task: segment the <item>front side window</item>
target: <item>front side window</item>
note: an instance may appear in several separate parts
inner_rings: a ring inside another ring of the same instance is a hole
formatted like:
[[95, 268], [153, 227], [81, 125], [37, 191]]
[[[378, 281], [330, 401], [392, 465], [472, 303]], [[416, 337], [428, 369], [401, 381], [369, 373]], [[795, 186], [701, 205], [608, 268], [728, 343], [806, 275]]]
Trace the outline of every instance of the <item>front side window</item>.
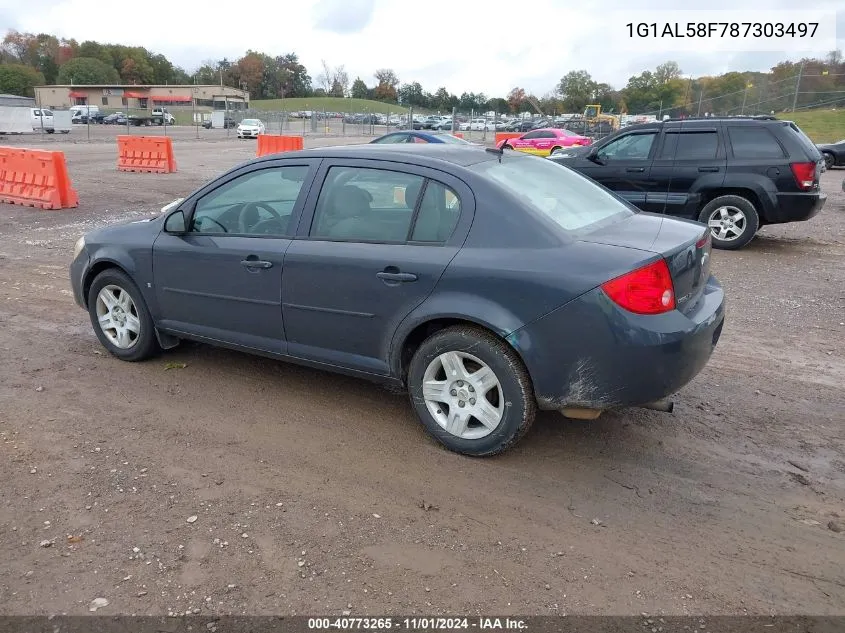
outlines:
[[189, 231], [199, 233], [229, 234], [265, 236], [285, 236], [290, 234], [294, 227], [289, 226], [292, 211], [310, 169], [306, 166], [284, 166], [264, 169], [241, 175], [204, 196], [197, 202]]
[[549, 219], [567, 232], [580, 233], [631, 215], [635, 213], [628, 206], [590, 179], [553, 161], [521, 156], [508, 156], [501, 161], [491, 160], [475, 164], [468, 168], [501, 187], [535, 212]]
[[656, 136], [656, 132], [649, 132], [647, 133], [625, 135], [609, 143], [599, 150], [598, 156], [602, 159], [621, 160], [646, 160], [649, 155]]
[[382, 169], [336, 166], [329, 169], [318, 199], [311, 231], [311, 237], [339, 240], [374, 242], [403, 242], [407, 240], [414, 210], [425, 180], [419, 176], [402, 172]]

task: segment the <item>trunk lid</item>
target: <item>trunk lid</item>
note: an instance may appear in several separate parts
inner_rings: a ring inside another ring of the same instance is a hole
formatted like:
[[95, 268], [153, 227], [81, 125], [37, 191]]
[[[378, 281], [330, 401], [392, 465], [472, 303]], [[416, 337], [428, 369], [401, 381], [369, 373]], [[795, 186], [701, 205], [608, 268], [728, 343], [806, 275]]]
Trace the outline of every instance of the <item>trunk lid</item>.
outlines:
[[677, 309], [683, 313], [689, 313], [694, 309], [703, 292], [710, 275], [712, 243], [710, 233], [704, 225], [696, 222], [642, 212], [581, 237], [580, 241], [605, 244], [660, 254], [666, 262], [672, 277]]

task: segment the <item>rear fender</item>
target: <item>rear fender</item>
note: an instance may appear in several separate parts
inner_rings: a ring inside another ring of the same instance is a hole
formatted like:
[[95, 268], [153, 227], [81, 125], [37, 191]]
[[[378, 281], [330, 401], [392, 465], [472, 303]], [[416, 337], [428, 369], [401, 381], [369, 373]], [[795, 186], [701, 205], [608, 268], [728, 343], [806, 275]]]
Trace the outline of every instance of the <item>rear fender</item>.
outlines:
[[511, 333], [526, 325], [516, 315], [505, 307], [492, 301], [468, 294], [454, 293], [442, 293], [430, 297], [413, 311], [402, 321], [394, 334], [390, 346], [389, 360], [391, 376], [401, 377], [402, 369], [402, 350], [405, 342], [411, 332], [425, 323], [441, 319], [454, 319], [474, 323], [490, 331], [504, 339]]

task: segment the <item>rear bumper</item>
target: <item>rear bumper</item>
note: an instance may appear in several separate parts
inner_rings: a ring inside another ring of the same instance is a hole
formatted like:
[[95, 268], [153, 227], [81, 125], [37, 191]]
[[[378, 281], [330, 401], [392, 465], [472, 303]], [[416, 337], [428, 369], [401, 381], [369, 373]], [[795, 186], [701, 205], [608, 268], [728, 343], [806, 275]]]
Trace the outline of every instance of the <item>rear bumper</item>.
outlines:
[[809, 220], [820, 212], [827, 200], [827, 195], [822, 193], [778, 193], [777, 198], [777, 205], [767, 211], [765, 219], [768, 224], [784, 223]]
[[597, 409], [642, 405], [668, 397], [692, 380], [706, 365], [720, 337], [725, 316], [725, 294], [716, 279], [712, 276], [692, 313], [686, 314], [676, 311], [661, 315], [647, 316], [630, 313], [616, 306], [601, 289], [594, 289], [576, 300], [512, 334], [508, 339], [522, 356], [531, 375], [538, 405], [541, 409], [552, 410], [573, 407]]

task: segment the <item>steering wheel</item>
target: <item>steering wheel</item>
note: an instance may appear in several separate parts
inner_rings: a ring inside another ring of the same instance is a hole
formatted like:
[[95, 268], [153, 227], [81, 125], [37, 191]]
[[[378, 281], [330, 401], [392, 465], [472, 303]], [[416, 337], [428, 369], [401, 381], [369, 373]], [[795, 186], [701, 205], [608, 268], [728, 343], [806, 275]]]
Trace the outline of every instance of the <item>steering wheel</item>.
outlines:
[[217, 220], [209, 216], [204, 216], [201, 218], [201, 222], [205, 222], [208, 221], [213, 223], [220, 227], [224, 233], [228, 232], [227, 228], [221, 223]]
[[239, 233], [245, 234], [249, 232], [246, 222], [247, 216], [251, 211], [256, 211], [259, 209], [264, 209], [272, 215], [274, 219], [282, 220], [280, 214], [272, 207], [268, 204], [263, 202], [250, 202], [243, 205], [239, 213], [238, 220]]

